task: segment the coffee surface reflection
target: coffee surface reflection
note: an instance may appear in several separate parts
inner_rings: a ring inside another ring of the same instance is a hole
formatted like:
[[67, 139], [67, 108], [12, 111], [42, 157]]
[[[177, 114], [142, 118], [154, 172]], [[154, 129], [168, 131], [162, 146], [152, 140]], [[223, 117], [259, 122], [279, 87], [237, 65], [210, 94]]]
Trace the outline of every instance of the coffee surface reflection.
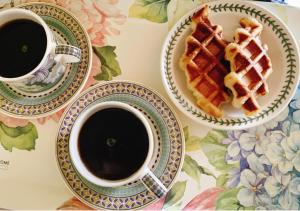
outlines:
[[148, 136], [146, 128], [139, 118], [129, 111], [119, 108], [106, 108], [95, 113], [85, 121], [80, 131], [78, 146], [80, 156], [84, 164], [90, 172], [101, 179], [114, 180], [119, 180], [127, 178], [137, 171], [144, 163], [148, 153]]
[[25, 19], [18, 19], [6, 23], [0, 27], [0, 47], [1, 45], [0, 56], [1, 60], [0, 65], [0, 76], [7, 78], [12, 78], [19, 77], [25, 75], [33, 70], [42, 60], [44, 56], [46, 50], [47, 44], [47, 40], [46, 33], [42, 25], [31, 20]]

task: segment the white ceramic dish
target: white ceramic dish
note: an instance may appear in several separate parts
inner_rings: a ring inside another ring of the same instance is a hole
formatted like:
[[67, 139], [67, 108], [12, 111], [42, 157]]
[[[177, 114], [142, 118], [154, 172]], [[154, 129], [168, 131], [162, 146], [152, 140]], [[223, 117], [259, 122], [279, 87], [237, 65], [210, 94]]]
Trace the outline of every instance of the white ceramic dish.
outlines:
[[262, 109], [258, 114], [250, 117], [244, 115], [239, 109], [235, 109], [230, 103], [224, 106], [224, 117], [218, 118], [211, 116], [200, 109], [196, 104], [194, 98], [186, 85], [186, 79], [184, 73], [179, 66], [179, 60], [185, 49], [185, 39], [191, 32], [191, 18], [195, 12], [199, 10], [201, 7], [191, 11], [178, 21], [178, 23], [172, 28], [167, 37], [163, 47], [161, 58], [161, 68], [163, 83], [168, 94], [177, 107], [185, 114], [198, 122], [210, 127], [221, 129], [242, 129], [259, 125], [264, 123], [270, 120], [276, 116], [285, 108], [292, 98], [297, 87], [299, 76], [299, 60], [298, 47], [295, 39], [285, 24], [278, 18], [269, 11], [253, 3], [245, 1], [239, 1], [226, 0], [222, 1], [215, 1], [208, 4], [210, 8], [209, 18], [213, 24], [220, 24], [223, 28], [223, 37], [227, 40], [232, 41], [235, 29], [239, 27], [239, 22], [242, 17], [253, 17], [263, 24], [264, 29], [261, 36], [263, 43], [267, 44], [269, 48], [268, 53], [272, 61], [273, 67], [273, 72], [267, 80], [270, 90], [269, 94], [258, 99]]

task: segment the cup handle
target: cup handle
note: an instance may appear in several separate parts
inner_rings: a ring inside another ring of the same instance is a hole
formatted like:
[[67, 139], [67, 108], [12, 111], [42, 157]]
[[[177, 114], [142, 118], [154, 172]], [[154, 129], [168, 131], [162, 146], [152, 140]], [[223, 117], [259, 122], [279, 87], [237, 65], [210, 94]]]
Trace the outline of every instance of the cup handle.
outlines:
[[142, 183], [146, 186], [146, 188], [154, 194], [157, 198], [161, 198], [167, 191], [167, 189], [157, 177], [148, 169], [146, 169], [146, 173], [141, 179]]
[[62, 55], [65, 62], [68, 63], [76, 63], [80, 62], [81, 58], [81, 49], [80, 49], [77, 47], [70, 45], [60, 44], [55, 47], [55, 54], [58, 55]]

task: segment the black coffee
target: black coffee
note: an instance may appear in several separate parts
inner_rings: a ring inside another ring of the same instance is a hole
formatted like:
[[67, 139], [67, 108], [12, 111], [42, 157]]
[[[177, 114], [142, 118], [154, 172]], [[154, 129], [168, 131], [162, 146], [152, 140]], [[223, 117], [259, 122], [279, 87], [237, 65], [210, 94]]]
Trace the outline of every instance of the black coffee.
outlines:
[[44, 55], [46, 48], [47, 44], [47, 40], [45, 31], [43, 27], [39, 24], [33, 21], [25, 19], [20, 19], [9, 22], [5, 24], [0, 27], [0, 76], [8, 78], [18, 77], [24, 75], [28, 73], [36, 67], [41, 61]]
[[139, 169], [146, 159], [148, 151], [148, 137], [146, 129], [142, 122], [133, 114], [125, 110], [117, 108], [108, 108], [97, 112], [88, 119], [84, 124], [80, 132], [79, 139], [79, 151], [81, 158], [88, 169], [96, 176], [103, 179], [116, 180], [127, 178]]

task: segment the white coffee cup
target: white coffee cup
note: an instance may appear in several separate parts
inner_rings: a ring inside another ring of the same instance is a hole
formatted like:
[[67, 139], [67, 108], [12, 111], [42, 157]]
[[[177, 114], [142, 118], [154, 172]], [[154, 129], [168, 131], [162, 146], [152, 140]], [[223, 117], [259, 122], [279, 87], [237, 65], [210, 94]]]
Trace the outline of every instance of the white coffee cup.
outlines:
[[0, 12], [0, 27], [9, 22], [21, 19], [25, 19], [33, 21], [41, 25], [45, 31], [47, 43], [45, 52], [42, 59], [38, 65], [33, 69], [24, 75], [17, 77], [12, 78], [2, 77], [0, 72], [0, 81], [12, 84], [24, 84], [26, 85], [31, 84], [34, 82], [42, 82], [48, 77], [50, 68], [54, 65], [53, 64], [59, 60], [68, 63], [76, 63], [80, 61], [81, 55], [81, 50], [77, 47], [69, 45], [61, 45], [57, 43], [53, 34], [51, 30], [41, 17], [33, 12], [25, 9], [17, 8], [12, 8]]
[[[150, 124], [144, 115], [140, 111], [129, 105], [125, 103], [114, 101], [109, 101], [107, 102], [99, 103], [92, 106], [83, 111], [78, 117], [75, 121], [70, 136], [69, 147], [70, 155], [72, 162], [79, 173], [86, 179], [92, 183], [100, 186], [107, 187], [114, 187], [124, 185], [134, 181], [140, 179], [145, 186], [157, 197], [162, 197], [166, 193], [167, 189], [155, 175], [151, 172], [149, 168], [149, 164], [153, 155], [153, 151], [155, 143], [153, 136], [152, 130]], [[147, 155], [142, 166], [138, 170], [128, 177], [124, 179], [116, 180], [109, 180], [97, 177], [87, 168], [81, 158], [79, 150], [79, 143], [78, 145], [80, 131], [83, 125], [87, 119], [97, 112], [108, 108], [119, 108], [128, 111], [136, 116], [142, 123], [145, 127], [147, 132], [148, 138], [148, 150]]]

